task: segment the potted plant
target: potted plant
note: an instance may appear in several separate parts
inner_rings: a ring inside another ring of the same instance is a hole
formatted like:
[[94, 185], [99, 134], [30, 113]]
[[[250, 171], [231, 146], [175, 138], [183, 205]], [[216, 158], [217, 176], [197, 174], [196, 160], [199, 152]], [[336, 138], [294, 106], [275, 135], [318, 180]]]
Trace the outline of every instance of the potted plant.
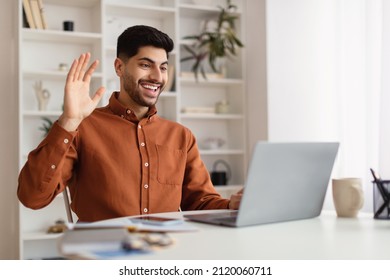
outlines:
[[219, 6], [220, 12], [216, 21], [206, 21], [199, 35], [195, 35], [185, 36], [184, 39], [192, 40], [195, 42], [191, 45], [185, 45], [183, 46], [189, 55], [182, 58], [181, 62], [194, 60], [191, 70], [195, 76], [196, 80], [198, 80], [199, 71], [206, 80], [205, 64], [207, 61], [213, 72], [218, 72], [222, 70], [218, 68], [217, 64], [219, 60], [236, 56], [238, 48], [242, 48], [244, 46], [237, 36], [235, 29], [235, 20], [238, 18], [231, 12], [236, 10], [237, 7], [231, 3], [231, 0], [227, 0], [226, 8]]

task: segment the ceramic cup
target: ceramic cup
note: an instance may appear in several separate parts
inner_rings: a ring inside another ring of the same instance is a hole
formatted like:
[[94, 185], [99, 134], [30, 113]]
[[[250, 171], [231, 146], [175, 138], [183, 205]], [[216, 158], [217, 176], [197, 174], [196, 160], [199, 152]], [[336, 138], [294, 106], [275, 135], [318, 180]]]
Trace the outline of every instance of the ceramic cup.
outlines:
[[337, 215], [340, 217], [357, 217], [358, 211], [362, 208], [364, 201], [364, 197], [362, 187], [362, 180], [359, 178], [342, 178], [338, 179], [333, 179], [332, 182], [333, 199]]

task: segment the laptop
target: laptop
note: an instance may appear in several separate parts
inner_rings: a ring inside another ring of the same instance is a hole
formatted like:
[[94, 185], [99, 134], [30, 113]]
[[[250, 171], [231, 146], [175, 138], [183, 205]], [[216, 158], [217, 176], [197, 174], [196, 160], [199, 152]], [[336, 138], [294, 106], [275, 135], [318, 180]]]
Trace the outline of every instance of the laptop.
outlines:
[[257, 142], [251, 160], [239, 211], [223, 210], [211, 213], [189, 214], [183, 216], [192, 221], [234, 227], [240, 227], [313, 218], [319, 216], [321, 212], [339, 146], [339, 143], [331, 142], [317, 142], [283, 143]]

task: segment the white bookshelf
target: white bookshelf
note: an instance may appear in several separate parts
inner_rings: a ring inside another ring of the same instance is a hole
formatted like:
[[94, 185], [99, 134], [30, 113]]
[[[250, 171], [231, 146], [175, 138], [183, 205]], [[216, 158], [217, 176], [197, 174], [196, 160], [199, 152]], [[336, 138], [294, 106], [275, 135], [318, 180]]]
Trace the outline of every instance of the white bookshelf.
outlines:
[[[114, 71], [113, 64], [116, 54], [116, 38], [126, 27], [138, 24], [151, 25], [164, 31], [175, 40], [175, 48], [169, 57], [170, 64], [175, 66], [174, 85], [173, 90], [162, 94], [157, 105], [160, 115], [183, 124], [192, 130], [199, 142], [208, 137], [220, 137], [226, 142], [220, 149], [200, 149], [201, 156], [210, 172], [214, 161], [222, 159], [229, 163], [233, 174], [228, 186], [215, 186], [224, 197], [228, 197], [243, 185], [247, 167], [245, 91], [244, 51], [240, 51], [236, 60], [228, 63], [228, 71], [226, 77], [222, 79], [195, 80], [193, 76], [181, 76], [181, 72], [188, 72], [188, 65], [180, 63], [180, 58], [183, 54], [183, 45], [190, 43], [182, 39], [186, 35], [191, 35], [198, 32], [202, 21], [216, 16], [219, 11], [216, 5], [225, 5], [225, 0], [213, 0], [213, 6], [205, 5], [196, 5], [190, 0], [43, 0], [48, 28], [44, 30], [35, 30], [23, 27], [22, 8], [22, 0], [19, 1], [19, 169], [23, 166], [30, 151], [35, 148], [43, 138], [43, 132], [39, 128], [43, 123], [42, 118], [47, 117], [54, 120], [62, 113], [63, 90], [67, 72], [59, 69], [61, 63], [71, 64], [74, 58], [87, 51], [91, 52], [93, 59], [100, 59], [100, 64], [93, 77], [91, 92], [95, 91], [99, 86], [104, 85], [108, 91], [101, 105], [105, 105], [112, 91], [119, 89], [119, 83]], [[20, 259], [56, 257], [55, 244], [59, 234], [46, 234], [47, 228], [60, 218], [66, 221], [66, 213], [62, 196], [58, 196], [49, 206], [39, 210], [32, 210], [20, 205]], [[183, 106], [213, 106], [222, 99], [229, 101], [230, 109], [228, 114], [182, 113]], [[46, 110], [40, 112], [33, 87], [37, 81], [41, 81], [44, 88], [49, 90], [51, 96]], [[236, 13], [238, 20], [237, 29], [243, 42], [243, 12], [246, 0], [234, 0], [239, 8]], [[62, 30], [62, 23], [66, 20], [73, 20], [76, 28], [71, 32]]]

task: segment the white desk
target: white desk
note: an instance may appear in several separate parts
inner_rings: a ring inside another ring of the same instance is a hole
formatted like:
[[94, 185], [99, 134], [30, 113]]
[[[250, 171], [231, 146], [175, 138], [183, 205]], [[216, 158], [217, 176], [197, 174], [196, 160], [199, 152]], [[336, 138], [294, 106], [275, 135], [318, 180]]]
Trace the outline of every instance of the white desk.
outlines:
[[[241, 228], [232, 228], [208, 225], [199, 223], [191, 223], [200, 229], [194, 232], [169, 233], [175, 240], [175, 244], [167, 248], [159, 250], [152, 254], [140, 255], [129, 258], [142, 259], [199, 260], [212, 259], [222, 260], [259, 259], [275, 260], [286, 259], [297, 259], [301, 260], [310, 259], [322, 260], [327, 259], [385, 259], [390, 260], [389, 242], [390, 238], [390, 220], [374, 220], [371, 214], [361, 214], [356, 218], [339, 218], [332, 212], [323, 212], [319, 217], [312, 219], [247, 227]], [[160, 214], [165, 217], [180, 217], [183, 213], [177, 212]]]

